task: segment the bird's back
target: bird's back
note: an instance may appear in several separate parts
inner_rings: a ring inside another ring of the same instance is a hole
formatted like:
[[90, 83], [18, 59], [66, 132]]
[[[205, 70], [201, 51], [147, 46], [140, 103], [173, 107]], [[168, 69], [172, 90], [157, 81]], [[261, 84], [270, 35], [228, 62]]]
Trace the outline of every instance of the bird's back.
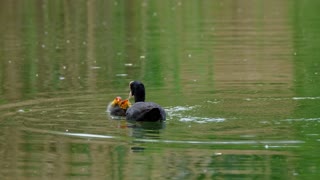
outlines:
[[111, 103], [110, 103], [107, 108], [107, 112], [111, 113], [110, 114], [110, 115], [115, 116], [125, 116], [126, 114], [125, 110], [121, 108], [117, 105], [118, 106], [112, 106]]
[[155, 103], [151, 102], [137, 102], [134, 104], [127, 110], [126, 115], [126, 119], [130, 121], [153, 121], [164, 120], [166, 119], [166, 115], [164, 110], [162, 107]]

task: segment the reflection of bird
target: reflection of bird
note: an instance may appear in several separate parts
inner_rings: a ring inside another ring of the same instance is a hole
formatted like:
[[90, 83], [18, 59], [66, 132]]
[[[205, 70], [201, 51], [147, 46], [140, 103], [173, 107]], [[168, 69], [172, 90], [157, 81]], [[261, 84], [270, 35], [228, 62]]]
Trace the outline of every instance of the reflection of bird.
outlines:
[[126, 110], [131, 106], [130, 102], [126, 99], [127, 100], [122, 100], [121, 97], [117, 97], [108, 105], [107, 110], [110, 114], [110, 115], [117, 116], [125, 116], [126, 114]]
[[136, 121], [156, 121], [160, 120], [161, 121], [166, 119], [166, 114], [163, 108], [157, 104], [152, 102], [144, 102], [145, 100], [145, 90], [144, 86], [141, 82], [137, 81], [131, 81], [129, 85], [130, 87], [130, 97], [134, 96], [135, 102], [131, 107], [127, 109], [126, 114], [126, 118], [127, 120]]

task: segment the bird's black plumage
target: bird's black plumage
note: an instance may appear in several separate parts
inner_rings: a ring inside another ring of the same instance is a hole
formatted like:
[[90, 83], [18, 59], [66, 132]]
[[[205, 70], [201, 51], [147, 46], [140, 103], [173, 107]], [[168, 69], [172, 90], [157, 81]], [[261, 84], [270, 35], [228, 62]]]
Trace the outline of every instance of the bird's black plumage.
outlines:
[[138, 81], [133, 81], [131, 82], [130, 83], [130, 92], [131, 96], [133, 96], [135, 100], [135, 102], [126, 112], [126, 119], [130, 121], [164, 121], [166, 118], [166, 114], [164, 109], [159, 105], [153, 102], [144, 102], [145, 100], [145, 89], [144, 84]]
[[109, 111], [110, 115], [115, 116], [125, 116], [126, 115], [126, 111], [118, 106], [114, 107], [113, 107], [109, 109]]

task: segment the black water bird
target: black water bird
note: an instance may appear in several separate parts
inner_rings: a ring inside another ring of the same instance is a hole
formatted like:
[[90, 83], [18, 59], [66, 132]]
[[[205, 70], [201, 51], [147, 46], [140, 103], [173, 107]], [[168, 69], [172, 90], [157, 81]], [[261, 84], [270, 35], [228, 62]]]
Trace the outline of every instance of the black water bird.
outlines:
[[126, 114], [126, 119], [130, 121], [148, 121], [152, 122], [157, 121], [162, 121], [166, 120], [166, 114], [164, 109], [159, 105], [153, 102], [145, 102], [145, 89], [144, 84], [138, 81], [131, 81], [129, 85], [130, 87], [130, 97], [134, 97], [135, 102], [131, 107], [127, 109]]

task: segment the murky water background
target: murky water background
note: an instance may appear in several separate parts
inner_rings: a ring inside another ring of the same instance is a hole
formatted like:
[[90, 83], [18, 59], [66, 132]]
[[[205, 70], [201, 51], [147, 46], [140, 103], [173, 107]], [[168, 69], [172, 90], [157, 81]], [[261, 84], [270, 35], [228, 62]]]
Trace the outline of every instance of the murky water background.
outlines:
[[[8, 1], [1, 1], [0, 15], [0, 179], [217, 179], [318, 179], [320, 175], [320, 136], [319, 132], [320, 114], [320, 53], [320, 17], [318, 12], [319, 2], [315, 0], [307, 1], [233, 1], [125, 1]], [[105, 113], [107, 103], [117, 96], [128, 97], [128, 82], [137, 79], [143, 81], [147, 89], [147, 100], [156, 102], [166, 109], [168, 118], [165, 124], [132, 124], [120, 119], [113, 119]]]

